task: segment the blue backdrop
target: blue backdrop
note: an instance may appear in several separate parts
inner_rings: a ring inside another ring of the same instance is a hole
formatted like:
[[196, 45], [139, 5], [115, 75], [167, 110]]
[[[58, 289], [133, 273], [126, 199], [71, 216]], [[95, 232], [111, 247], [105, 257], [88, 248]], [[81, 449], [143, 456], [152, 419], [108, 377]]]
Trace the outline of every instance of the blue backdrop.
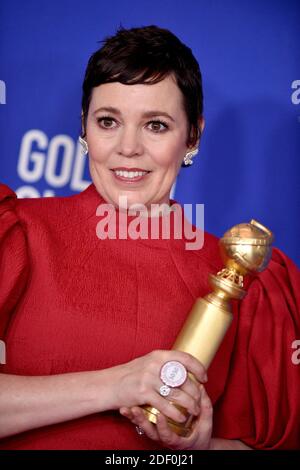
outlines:
[[174, 198], [183, 203], [205, 203], [205, 229], [219, 235], [236, 223], [256, 218], [274, 231], [277, 245], [300, 264], [300, 186], [299, 182], [300, 164], [300, 2], [276, 0], [149, 0], [108, 2], [99, 0], [74, 1], [1, 0], [0, 5], [0, 180], [15, 189], [20, 197], [28, 197], [72, 194], [85, 188], [90, 181], [86, 161], [79, 154], [77, 139], [80, 129], [80, 111], [81, 83], [88, 58], [98, 47], [97, 41], [115, 32], [120, 23], [125, 27], [153, 24], [170, 29], [193, 50], [202, 70], [204, 86], [206, 126], [199, 154], [193, 167], [182, 170], [177, 180]]

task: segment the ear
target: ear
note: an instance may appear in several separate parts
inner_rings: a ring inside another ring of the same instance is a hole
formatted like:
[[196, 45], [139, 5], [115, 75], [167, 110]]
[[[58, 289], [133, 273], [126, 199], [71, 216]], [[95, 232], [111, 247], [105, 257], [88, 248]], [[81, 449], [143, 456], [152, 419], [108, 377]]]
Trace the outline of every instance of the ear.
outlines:
[[201, 116], [198, 120], [199, 135], [197, 140], [195, 144], [191, 147], [189, 148], [195, 149], [199, 146], [201, 138], [205, 125], [205, 120], [203, 116]]
[[84, 119], [84, 114], [82, 110], [81, 112], [81, 136], [84, 138], [86, 134], [85, 132]]
[[198, 121], [198, 126], [200, 130], [200, 134], [202, 134], [205, 126], [205, 120], [203, 116], [201, 116]]

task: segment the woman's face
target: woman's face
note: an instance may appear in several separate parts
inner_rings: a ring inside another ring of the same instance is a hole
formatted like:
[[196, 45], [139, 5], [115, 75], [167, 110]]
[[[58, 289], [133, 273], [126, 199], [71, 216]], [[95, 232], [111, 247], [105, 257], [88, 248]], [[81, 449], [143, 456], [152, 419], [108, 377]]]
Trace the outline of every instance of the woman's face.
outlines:
[[169, 203], [169, 194], [181, 165], [184, 156], [188, 149], [186, 145], [188, 126], [188, 122], [183, 106], [183, 96], [173, 78], [170, 76], [157, 83], [149, 85], [144, 84], [126, 85], [117, 82], [100, 85], [93, 90], [87, 119], [86, 134], [89, 149], [90, 169], [92, 179], [98, 191], [107, 202], [119, 207], [119, 196], [126, 196], [128, 207], [134, 204], [142, 204], [149, 208], [151, 204]]

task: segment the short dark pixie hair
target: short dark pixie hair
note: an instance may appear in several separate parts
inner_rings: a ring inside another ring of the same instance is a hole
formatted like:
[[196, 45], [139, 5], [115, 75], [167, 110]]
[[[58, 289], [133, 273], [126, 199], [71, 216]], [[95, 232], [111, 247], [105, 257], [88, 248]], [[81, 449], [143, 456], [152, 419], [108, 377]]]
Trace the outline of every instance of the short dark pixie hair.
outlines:
[[194, 146], [200, 136], [198, 120], [203, 115], [203, 102], [202, 79], [199, 65], [190, 48], [184, 45], [171, 31], [152, 25], [144, 27], [127, 29], [120, 27], [115, 35], [104, 39], [103, 46], [90, 57], [85, 74], [83, 85], [82, 105], [84, 136], [85, 132], [88, 112], [93, 88], [105, 83], [118, 82], [125, 84], [155, 84], [172, 74], [175, 78], [177, 84], [183, 95], [184, 107], [189, 124], [187, 146]]

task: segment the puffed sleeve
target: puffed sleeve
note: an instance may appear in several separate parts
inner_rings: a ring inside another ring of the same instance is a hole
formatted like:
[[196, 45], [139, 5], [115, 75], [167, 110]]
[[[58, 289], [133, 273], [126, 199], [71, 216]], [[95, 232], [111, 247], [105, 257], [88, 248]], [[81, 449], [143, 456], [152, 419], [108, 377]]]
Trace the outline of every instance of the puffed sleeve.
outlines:
[[300, 449], [300, 366], [295, 346], [300, 343], [300, 271], [292, 261], [279, 250], [273, 248], [273, 255], [268, 268], [262, 273], [256, 276], [248, 288], [248, 294], [240, 304], [237, 331], [227, 384], [221, 400], [216, 407], [216, 435], [230, 439], [240, 439], [252, 448], [261, 449]]
[[28, 268], [29, 266], [25, 234], [20, 221], [16, 213], [15, 208], [17, 201], [15, 193], [5, 185], [0, 184], [0, 339], [5, 338], [5, 332], [14, 309], [20, 298], [24, 290], [28, 275]]

